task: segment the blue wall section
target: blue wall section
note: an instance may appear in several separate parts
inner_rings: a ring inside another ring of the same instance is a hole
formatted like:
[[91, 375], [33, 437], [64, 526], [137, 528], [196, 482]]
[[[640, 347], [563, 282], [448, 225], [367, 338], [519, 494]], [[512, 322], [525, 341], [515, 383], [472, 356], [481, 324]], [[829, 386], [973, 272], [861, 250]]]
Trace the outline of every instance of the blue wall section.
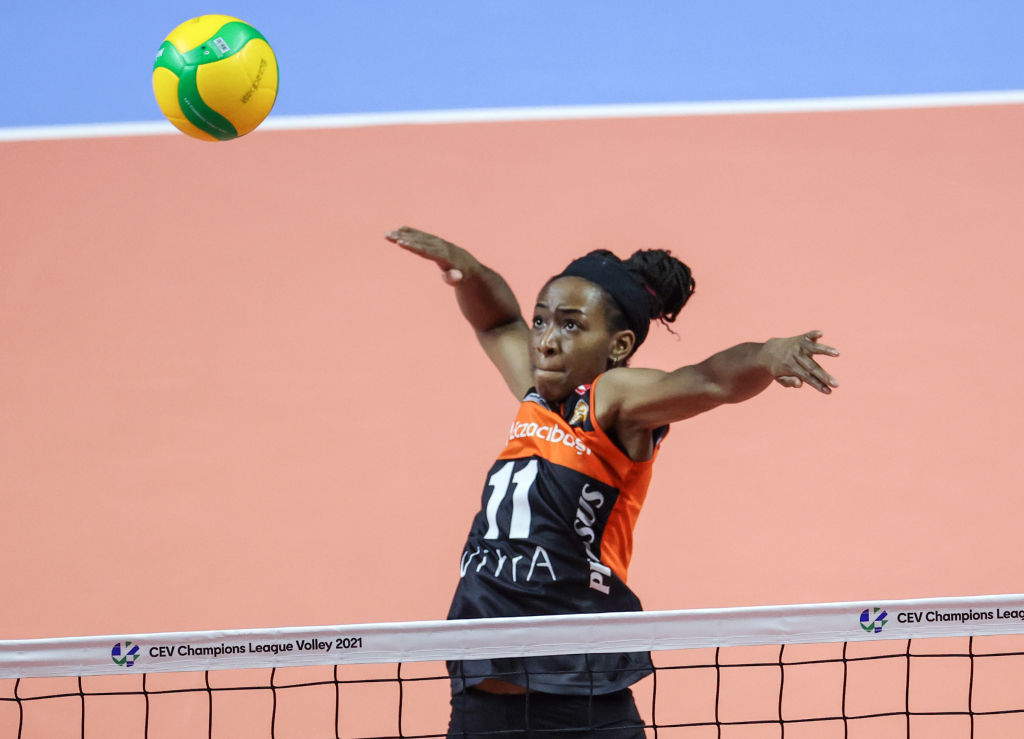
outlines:
[[15, 1], [0, 14], [0, 126], [152, 120], [161, 118], [150, 89], [151, 60], [166, 33], [184, 19], [207, 12], [233, 13], [260, 28], [278, 53], [282, 82], [276, 115], [547, 105], [785, 98], [1024, 89], [1024, 1], [1008, 0], [864, 0], [856, 3], [813, 0], [547, 0], [398, 0], [179, 2], [112, 0], [103, 3]]

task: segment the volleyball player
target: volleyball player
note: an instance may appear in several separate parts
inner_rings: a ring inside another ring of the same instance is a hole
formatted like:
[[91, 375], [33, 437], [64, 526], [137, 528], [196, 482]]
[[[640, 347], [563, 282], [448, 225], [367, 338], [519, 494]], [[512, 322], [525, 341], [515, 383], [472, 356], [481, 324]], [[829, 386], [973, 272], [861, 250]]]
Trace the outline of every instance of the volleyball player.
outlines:
[[[506, 281], [463, 249], [431, 234], [405, 226], [386, 235], [390, 241], [438, 265], [483, 348], [520, 404], [505, 446], [485, 478], [481, 509], [474, 519], [460, 563], [460, 578], [448, 616], [452, 619], [642, 610], [639, 599], [626, 585], [633, 529], [650, 481], [651, 468], [670, 425], [724, 404], [741, 402], [762, 392], [774, 381], [788, 387], [809, 386], [827, 395], [839, 384], [816, 360], [817, 355], [838, 356], [836, 349], [819, 343], [820, 331], [731, 347], [697, 364], [670, 371], [627, 367], [629, 359], [647, 336], [651, 320], [672, 323], [696, 287], [689, 268], [665, 250], [640, 250], [624, 262], [608, 251], [590, 252], [544, 283], [528, 323]], [[638, 739], [645, 735], [629, 686], [652, 671], [649, 654], [633, 653], [481, 660], [450, 663], [453, 702], [448, 737], [522, 737], [539, 730], [538, 735]]]

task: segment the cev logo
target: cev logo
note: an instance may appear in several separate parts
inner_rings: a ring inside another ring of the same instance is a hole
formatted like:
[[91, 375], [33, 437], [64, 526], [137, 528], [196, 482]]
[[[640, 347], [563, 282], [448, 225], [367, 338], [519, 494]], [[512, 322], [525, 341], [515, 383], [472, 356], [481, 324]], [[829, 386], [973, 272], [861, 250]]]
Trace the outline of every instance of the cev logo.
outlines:
[[881, 608], [876, 607], [872, 609], [865, 609], [860, 616], [860, 626], [865, 632], [872, 633], [880, 633], [886, 624], [888, 616], [887, 611]]
[[136, 659], [139, 655], [140, 649], [139, 645], [126, 640], [122, 650], [122, 644], [119, 642], [114, 645], [111, 651], [111, 657], [114, 663], [122, 666], [131, 667], [134, 665]]

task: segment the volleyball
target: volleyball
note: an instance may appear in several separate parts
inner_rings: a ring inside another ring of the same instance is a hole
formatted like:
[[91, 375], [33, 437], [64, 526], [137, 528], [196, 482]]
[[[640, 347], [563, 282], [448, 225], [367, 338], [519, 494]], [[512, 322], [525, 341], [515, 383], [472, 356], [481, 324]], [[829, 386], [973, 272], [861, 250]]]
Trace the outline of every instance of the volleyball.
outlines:
[[278, 86], [278, 69], [274, 52], [265, 38], [252, 26], [234, 17], [223, 15], [203, 15], [184, 22], [169, 33], [157, 52], [153, 70], [153, 89], [158, 104], [165, 117], [181, 131], [196, 138], [211, 141], [231, 140], [251, 132], [266, 118], [275, 103]]

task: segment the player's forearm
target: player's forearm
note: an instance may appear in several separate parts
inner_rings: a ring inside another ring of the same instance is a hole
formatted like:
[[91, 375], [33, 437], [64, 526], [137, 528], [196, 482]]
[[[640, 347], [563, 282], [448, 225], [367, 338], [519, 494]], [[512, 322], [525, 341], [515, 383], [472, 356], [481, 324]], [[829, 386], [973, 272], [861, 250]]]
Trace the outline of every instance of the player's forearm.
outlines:
[[479, 334], [522, 320], [520, 308], [514, 295], [507, 283], [498, 273], [474, 260], [475, 264], [464, 272], [463, 279], [455, 285], [457, 302], [465, 318]]
[[740, 344], [715, 354], [696, 366], [700, 370], [709, 386], [715, 389], [716, 399], [722, 403], [739, 403], [760, 393], [772, 383], [773, 379], [764, 343], [749, 342]]

